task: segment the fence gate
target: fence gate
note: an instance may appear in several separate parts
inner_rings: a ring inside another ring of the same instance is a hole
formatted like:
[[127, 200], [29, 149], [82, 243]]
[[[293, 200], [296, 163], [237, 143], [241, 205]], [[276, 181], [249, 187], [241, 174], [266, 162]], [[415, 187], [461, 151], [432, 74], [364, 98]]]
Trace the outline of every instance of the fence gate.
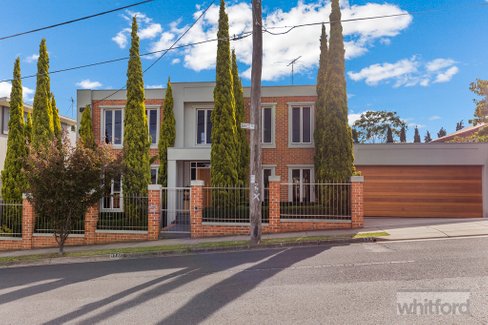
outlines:
[[164, 237], [168, 235], [175, 234], [190, 235], [190, 198], [191, 192], [189, 187], [173, 187], [169, 188], [162, 188], [161, 195], [161, 228], [162, 226], [161, 235]]

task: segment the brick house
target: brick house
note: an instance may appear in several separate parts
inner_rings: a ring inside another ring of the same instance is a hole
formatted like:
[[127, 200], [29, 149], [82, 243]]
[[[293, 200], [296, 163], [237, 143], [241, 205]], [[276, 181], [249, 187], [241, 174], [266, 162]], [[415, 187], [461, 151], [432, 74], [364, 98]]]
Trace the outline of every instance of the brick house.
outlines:
[[[429, 144], [395, 144], [355, 145], [355, 164], [365, 177], [364, 192], [365, 216], [392, 217], [488, 217], [488, 192], [485, 185], [488, 175], [488, 144], [460, 144], [433, 143]], [[262, 88], [262, 117], [263, 177], [266, 185], [268, 176], [281, 176], [281, 182], [298, 184], [299, 190], [288, 193], [289, 199], [304, 201], [313, 200], [313, 190], [303, 184], [314, 183], [314, 126], [316, 89], [314, 85], [298, 86], [266, 86]], [[188, 187], [193, 180], [202, 180], [208, 185], [210, 181], [210, 137], [211, 127], [210, 114], [213, 107], [213, 96], [214, 82], [189, 82], [185, 83], [173, 83], [174, 111], [176, 123], [176, 139], [174, 148], [168, 148], [168, 187]], [[121, 91], [114, 94], [112, 90], [77, 90], [77, 107], [82, 108], [89, 104], [92, 108], [94, 132], [97, 142], [111, 143], [115, 150], [122, 150], [123, 121], [126, 91]], [[165, 89], [146, 89], [145, 95], [149, 131], [152, 137], [151, 156], [157, 156], [157, 144], [162, 116], [161, 111], [165, 94]], [[120, 202], [102, 202], [102, 209], [120, 206]], [[158, 161], [152, 167], [152, 181], [157, 182]], [[120, 182], [114, 182], [112, 189], [113, 195], [121, 192]], [[248, 104], [250, 88], [244, 88], [244, 95]], [[78, 124], [81, 119], [81, 113], [78, 109]]]

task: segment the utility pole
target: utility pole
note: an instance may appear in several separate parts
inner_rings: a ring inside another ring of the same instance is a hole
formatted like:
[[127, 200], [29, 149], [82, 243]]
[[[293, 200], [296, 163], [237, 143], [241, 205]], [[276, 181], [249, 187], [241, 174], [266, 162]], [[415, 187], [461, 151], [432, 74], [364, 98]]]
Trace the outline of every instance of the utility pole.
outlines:
[[291, 64], [292, 70], [291, 76], [292, 82], [292, 86], [294, 83], [294, 66], [296, 63], [301, 57], [302, 56], [300, 56], [296, 58], [291, 61], [287, 66], [290, 66]]
[[250, 223], [251, 245], [257, 245], [261, 241], [262, 225], [262, 200], [261, 195], [263, 186], [262, 181], [261, 154], [261, 89], [262, 67], [262, 0], [252, 0], [252, 17], [253, 25], [252, 38], [253, 42], [251, 80], [251, 100], [250, 113], [251, 123], [255, 125], [250, 131], [250, 191], [249, 195], [250, 207]]

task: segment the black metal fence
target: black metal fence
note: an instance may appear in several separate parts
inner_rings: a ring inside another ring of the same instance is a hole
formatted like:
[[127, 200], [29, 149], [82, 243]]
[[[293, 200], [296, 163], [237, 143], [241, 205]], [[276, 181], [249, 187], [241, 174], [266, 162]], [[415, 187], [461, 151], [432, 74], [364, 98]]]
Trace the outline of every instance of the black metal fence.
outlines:
[[106, 196], [106, 197], [102, 199], [98, 220], [97, 229], [102, 230], [129, 231], [148, 231], [148, 195], [132, 194], [124, 194], [123, 196], [115, 195]]

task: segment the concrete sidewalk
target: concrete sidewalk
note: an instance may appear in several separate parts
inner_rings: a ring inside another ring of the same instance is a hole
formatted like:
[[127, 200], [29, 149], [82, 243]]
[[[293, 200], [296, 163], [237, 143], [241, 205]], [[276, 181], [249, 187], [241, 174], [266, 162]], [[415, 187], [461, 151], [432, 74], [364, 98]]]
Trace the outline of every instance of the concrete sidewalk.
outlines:
[[[264, 239], [277, 238], [294, 238], [316, 236], [335, 236], [352, 235], [373, 232], [386, 232], [391, 235], [380, 238], [383, 240], [390, 241], [412, 239], [439, 238], [488, 235], [488, 219], [442, 219], [442, 220], [418, 218], [365, 218], [365, 227], [361, 229], [351, 229], [305, 232], [273, 234], [262, 235]], [[65, 252], [74, 252], [132, 247], [143, 247], [166, 246], [186, 244], [195, 244], [207, 242], [216, 242], [248, 240], [249, 236], [230, 236], [226, 237], [195, 239], [184, 238], [174, 239], [164, 239], [156, 241], [152, 241], [83, 246], [69, 246], [65, 247]], [[16, 251], [0, 252], [0, 257], [55, 253], [59, 252], [57, 248], [47, 248], [43, 249], [23, 250]]]

